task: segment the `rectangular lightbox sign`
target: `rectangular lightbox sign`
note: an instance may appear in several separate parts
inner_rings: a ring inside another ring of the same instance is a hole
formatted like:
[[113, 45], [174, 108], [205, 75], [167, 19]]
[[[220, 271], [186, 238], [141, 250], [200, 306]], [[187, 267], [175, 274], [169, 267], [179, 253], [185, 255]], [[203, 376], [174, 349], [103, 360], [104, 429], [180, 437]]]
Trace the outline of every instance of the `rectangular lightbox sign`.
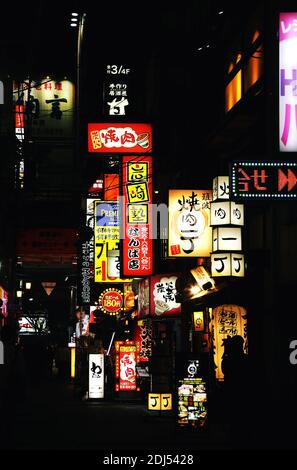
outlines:
[[273, 199], [296, 199], [297, 195], [297, 162], [240, 161], [241, 162], [232, 162], [231, 167], [231, 190], [233, 198], [246, 199], [260, 198]]

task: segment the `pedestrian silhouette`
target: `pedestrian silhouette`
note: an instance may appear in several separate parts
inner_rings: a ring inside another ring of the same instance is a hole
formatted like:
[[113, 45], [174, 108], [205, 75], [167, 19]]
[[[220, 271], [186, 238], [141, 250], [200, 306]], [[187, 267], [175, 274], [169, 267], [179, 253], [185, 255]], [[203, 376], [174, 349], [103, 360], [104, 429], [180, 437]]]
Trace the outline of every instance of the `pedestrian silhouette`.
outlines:
[[236, 335], [230, 338], [230, 336], [223, 340], [224, 347], [224, 351], [221, 364], [224, 375], [224, 399], [226, 414], [225, 412], [226, 420], [230, 427], [230, 438], [235, 447], [245, 447], [246, 433], [247, 427], [249, 399], [248, 393], [249, 383], [249, 375], [248, 356], [243, 351], [244, 340], [241, 336]]

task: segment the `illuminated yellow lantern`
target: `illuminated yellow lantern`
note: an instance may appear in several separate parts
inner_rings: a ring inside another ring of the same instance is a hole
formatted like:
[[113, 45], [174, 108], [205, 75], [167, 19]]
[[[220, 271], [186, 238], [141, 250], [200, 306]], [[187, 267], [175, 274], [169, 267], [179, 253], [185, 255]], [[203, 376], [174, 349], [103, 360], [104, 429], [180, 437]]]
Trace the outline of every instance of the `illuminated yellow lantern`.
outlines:
[[224, 339], [238, 335], [242, 337], [244, 341], [243, 348], [246, 354], [248, 349], [247, 326], [247, 312], [245, 308], [241, 306], [231, 304], [224, 304], [213, 309], [212, 314], [211, 325], [213, 341], [214, 359], [216, 370], [216, 378], [221, 381], [224, 380], [224, 375], [221, 366], [222, 357], [224, 352]]

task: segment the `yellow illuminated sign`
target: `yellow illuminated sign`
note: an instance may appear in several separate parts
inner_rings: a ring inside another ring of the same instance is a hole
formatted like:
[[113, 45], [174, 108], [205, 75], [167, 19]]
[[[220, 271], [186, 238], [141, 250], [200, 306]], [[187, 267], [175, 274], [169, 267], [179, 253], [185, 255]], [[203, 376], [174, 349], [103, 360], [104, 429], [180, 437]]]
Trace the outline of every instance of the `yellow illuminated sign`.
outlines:
[[[118, 219], [118, 202], [112, 201], [108, 202], [104, 201], [95, 201], [95, 209], [94, 240], [94, 278], [95, 282], [131, 282], [131, 279], [122, 279], [120, 276], [119, 264], [120, 265], [119, 253], [120, 231]], [[115, 252], [118, 253], [118, 257], [114, 256]], [[112, 272], [112, 276], [108, 275]]]
[[199, 332], [204, 331], [204, 322], [203, 311], [199, 311], [197, 312], [193, 312], [194, 327], [194, 331], [195, 331]]
[[76, 349], [72, 347], [70, 351], [71, 351], [71, 378], [75, 378], [75, 363], [76, 353]]
[[143, 180], [148, 180], [148, 163], [146, 162], [139, 162], [135, 161], [137, 162], [128, 162], [127, 165], [128, 166], [127, 170], [128, 181], [131, 182], [135, 182]]
[[146, 204], [128, 204], [127, 218], [129, 224], [147, 224], [148, 222], [148, 205]]
[[129, 203], [134, 203], [149, 202], [148, 187], [146, 182], [142, 182], [142, 183], [133, 184], [129, 184], [126, 186], [127, 190], [127, 194]]
[[148, 396], [148, 410], [168, 411], [172, 410], [172, 394], [170, 393], [161, 394], [157, 393], [149, 393]]
[[210, 226], [210, 204], [212, 200], [212, 190], [169, 190], [169, 224], [168, 257], [209, 257], [212, 250], [212, 230]]
[[247, 353], [248, 344], [247, 331], [247, 312], [245, 308], [237, 305], [224, 304], [213, 309], [211, 323], [213, 341], [214, 351], [214, 359], [216, 367], [216, 378], [219, 380], [224, 380], [224, 376], [221, 365], [223, 353], [224, 353], [224, 339], [238, 335], [242, 337], [244, 341], [243, 348], [245, 353]]

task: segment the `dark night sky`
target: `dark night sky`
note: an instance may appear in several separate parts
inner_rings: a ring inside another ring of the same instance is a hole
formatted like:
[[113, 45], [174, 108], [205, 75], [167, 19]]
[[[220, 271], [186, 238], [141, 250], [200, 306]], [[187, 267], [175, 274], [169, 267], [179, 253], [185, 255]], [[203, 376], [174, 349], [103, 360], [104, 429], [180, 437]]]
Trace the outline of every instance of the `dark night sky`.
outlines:
[[[87, 93], [99, 83], [103, 64], [110, 63], [127, 62], [138, 71], [153, 61], [156, 87], [151, 96], [158, 102], [153, 115], [148, 117], [160, 134], [158, 151], [160, 160], [174, 162], [174, 172], [178, 170], [177, 177], [181, 177], [178, 160], [186, 157], [192, 168], [197, 168], [197, 160], [203, 159], [203, 141], [205, 134], [215, 124], [220, 104], [218, 99], [220, 74], [218, 65], [219, 57], [215, 47], [215, 32], [219, 32], [223, 19], [217, 14], [220, 9], [219, 2], [213, 0], [203, 4], [192, 1], [183, 5], [173, 3], [168, 0], [141, 4], [137, 1], [119, 2], [63, 1], [54, 3], [43, 0], [27, 5], [23, 3], [17, 9], [15, 4], [6, 5], [5, 18], [0, 33], [0, 50], [4, 59], [0, 69], [22, 79], [26, 73], [32, 76], [58, 74], [75, 78], [77, 28], [70, 28], [70, 15], [73, 10], [87, 13], [82, 59], [88, 79], [86, 85]], [[185, 145], [175, 137], [175, 145], [167, 146], [164, 135], [169, 131], [176, 136], [178, 129], [182, 129], [189, 134], [195, 135], [195, 144]], [[204, 52], [197, 52], [200, 45], [204, 45]], [[205, 21], [205, 17], [210, 17], [213, 21]], [[208, 42], [212, 45], [209, 49], [205, 48]], [[163, 172], [166, 168], [160, 164], [160, 168]], [[194, 177], [192, 172], [187, 177]], [[217, 68], [215, 73], [214, 62]]]

